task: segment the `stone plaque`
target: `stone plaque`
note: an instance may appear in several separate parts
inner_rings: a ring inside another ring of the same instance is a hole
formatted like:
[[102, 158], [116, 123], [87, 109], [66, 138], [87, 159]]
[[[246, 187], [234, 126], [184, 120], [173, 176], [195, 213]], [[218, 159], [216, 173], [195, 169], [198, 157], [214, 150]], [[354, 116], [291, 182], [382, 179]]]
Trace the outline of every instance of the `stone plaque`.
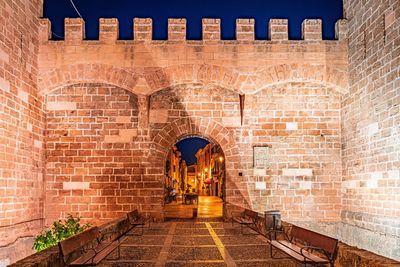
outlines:
[[255, 189], [260, 190], [265, 190], [266, 188], [266, 183], [264, 182], [256, 182], [255, 185]]
[[269, 147], [267, 146], [254, 146], [253, 149], [253, 164], [254, 168], [261, 168], [259, 169], [267, 168], [268, 166], [268, 157]]
[[259, 169], [261, 168], [254, 168], [253, 173], [254, 176], [266, 176], [266, 174], [267, 170], [265, 168]]

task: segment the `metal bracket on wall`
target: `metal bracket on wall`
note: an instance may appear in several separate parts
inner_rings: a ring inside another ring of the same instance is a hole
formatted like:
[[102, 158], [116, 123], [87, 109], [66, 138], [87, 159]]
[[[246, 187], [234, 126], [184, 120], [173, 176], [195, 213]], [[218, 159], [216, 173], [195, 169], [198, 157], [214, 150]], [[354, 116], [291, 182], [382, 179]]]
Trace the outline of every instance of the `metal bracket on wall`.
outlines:
[[244, 108], [245, 102], [245, 96], [244, 94], [240, 94], [239, 96], [240, 102], [240, 111], [241, 121], [241, 125], [243, 125]]
[[150, 124], [150, 116], [151, 100], [151, 95], [148, 95], [147, 98], [147, 119]]

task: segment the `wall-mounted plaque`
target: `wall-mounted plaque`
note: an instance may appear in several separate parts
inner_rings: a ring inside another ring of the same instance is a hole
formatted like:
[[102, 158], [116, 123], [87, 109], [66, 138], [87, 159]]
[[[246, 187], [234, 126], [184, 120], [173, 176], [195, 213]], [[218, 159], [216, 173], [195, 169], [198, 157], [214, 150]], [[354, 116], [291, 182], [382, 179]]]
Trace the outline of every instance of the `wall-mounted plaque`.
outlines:
[[267, 168], [268, 166], [268, 161], [269, 147], [267, 146], [254, 146], [253, 149], [253, 164], [254, 168]]

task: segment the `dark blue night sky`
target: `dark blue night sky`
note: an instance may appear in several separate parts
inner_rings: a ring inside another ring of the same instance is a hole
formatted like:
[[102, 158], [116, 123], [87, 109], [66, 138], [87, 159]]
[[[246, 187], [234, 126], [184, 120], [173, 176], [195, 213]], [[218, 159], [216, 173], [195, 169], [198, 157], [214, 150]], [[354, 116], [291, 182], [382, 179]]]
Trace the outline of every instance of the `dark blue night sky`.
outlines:
[[193, 137], [194, 138], [189, 138], [179, 141], [176, 145], [178, 149], [182, 154], [182, 158], [186, 161], [187, 165], [191, 165], [195, 163], [196, 163], [196, 159], [195, 154], [198, 150], [199, 149], [205, 147], [209, 142], [206, 140], [201, 138]]
[[[235, 38], [235, 18], [256, 18], [256, 39], [267, 39], [267, 23], [270, 18], [289, 18], [289, 34], [291, 39], [300, 39], [301, 33], [301, 22], [306, 18], [319, 18], [323, 20], [323, 33], [324, 39], [334, 39], [334, 23], [342, 17], [342, 0], [224, 0], [151, 0], [77, 0], [73, 0], [86, 22], [86, 33], [87, 39], [98, 39], [98, 18], [103, 17], [118, 17], [120, 27], [120, 39], [132, 39], [132, 17], [153, 17], [153, 39], [167, 39], [167, 19], [171, 17], [177, 18], [182, 17], [187, 18], [188, 28], [188, 39], [196, 40], [201, 39], [201, 17], [222, 18], [222, 39], [228, 40]], [[79, 17], [69, 0], [45, 0], [44, 16], [51, 19], [53, 27], [53, 32], [63, 37], [63, 18], [68, 17]]]

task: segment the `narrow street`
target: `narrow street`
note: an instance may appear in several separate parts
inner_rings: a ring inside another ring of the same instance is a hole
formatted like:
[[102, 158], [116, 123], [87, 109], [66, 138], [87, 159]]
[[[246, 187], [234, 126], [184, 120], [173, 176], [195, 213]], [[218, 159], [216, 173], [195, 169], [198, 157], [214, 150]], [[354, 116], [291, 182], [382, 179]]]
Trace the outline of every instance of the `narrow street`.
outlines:
[[198, 212], [197, 217], [200, 218], [211, 218], [222, 217], [222, 213], [223, 203], [221, 198], [213, 196], [199, 196], [199, 202], [197, 205], [196, 203], [188, 205], [182, 203], [182, 198], [178, 197], [176, 202], [171, 202], [173, 203], [166, 204], [165, 209], [166, 214], [165, 215], [166, 218], [192, 218], [193, 208], [198, 208]]

